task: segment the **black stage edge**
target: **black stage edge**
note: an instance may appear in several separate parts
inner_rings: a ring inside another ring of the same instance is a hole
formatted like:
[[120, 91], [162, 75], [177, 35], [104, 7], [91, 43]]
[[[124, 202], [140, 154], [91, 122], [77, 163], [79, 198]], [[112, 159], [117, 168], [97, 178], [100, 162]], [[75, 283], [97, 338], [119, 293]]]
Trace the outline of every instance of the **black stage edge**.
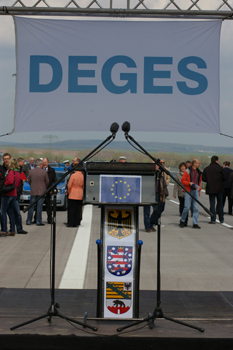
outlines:
[[[49, 349], [63, 350], [72, 349], [114, 349], [140, 350], [144, 349], [195, 350], [216, 350], [233, 350], [233, 292], [210, 292], [162, 291], [162, 304], [164, 313], [169, 317], [174, 317], [185, 322], [190, 322], [196, 326], [206, 328], [204, 333], [159, 319], [155, 320], [155, 326], [153, 330], [146, 325], [141, 325], [122, 332], [118, 333], [117, 328], [130, 323], [132, 321], [106, 320], [95, 319], [97, 290], [56, 290], [56, 300], [60, 305], [60, 312], [83, 323], [85, 311], [88, 315], [87, 320], [89, 324], [98, 328], [97, 333], [77, 325], [73, 326], [65, 320], [53, 316], [51, 323], [44, 319], [12, 331], [11, 327], [47, 312], [48, 302], [50, 298], [50, 291], [46, 289], [10, 289], [0, 288], [0, 349], [34, 350]], [[143, 290], [140, 293], [140, 318], [145, 318], [156, 304], [156, 292]]]

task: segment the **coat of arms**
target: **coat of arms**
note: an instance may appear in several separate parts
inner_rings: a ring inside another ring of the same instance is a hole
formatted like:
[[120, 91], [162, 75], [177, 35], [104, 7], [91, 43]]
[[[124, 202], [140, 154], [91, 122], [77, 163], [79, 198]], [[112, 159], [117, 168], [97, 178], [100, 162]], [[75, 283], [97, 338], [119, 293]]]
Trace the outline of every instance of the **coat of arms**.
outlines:
[[127, 237], [132, 234], [132, 209], [127, 210], [115, 209], [108, 209], [107, 212], [107, 230], [109, 235], [116, 238], [121, 239]]
[[132, 283], [130, 282], [107, 282], [106, 285], [106, 305], [109, 311], [113, 313], [118, 315], [126, 313], [131, 307], [131, 303]]
[[109, 272], [113, 275], [121, 277], [126, 275], [129, 274], [132, 268], [132, 264], [133, 248], [129, 246], [123, 246], [125, 247], [117, 246], [108, 246], [107, 249], [107, 268]]

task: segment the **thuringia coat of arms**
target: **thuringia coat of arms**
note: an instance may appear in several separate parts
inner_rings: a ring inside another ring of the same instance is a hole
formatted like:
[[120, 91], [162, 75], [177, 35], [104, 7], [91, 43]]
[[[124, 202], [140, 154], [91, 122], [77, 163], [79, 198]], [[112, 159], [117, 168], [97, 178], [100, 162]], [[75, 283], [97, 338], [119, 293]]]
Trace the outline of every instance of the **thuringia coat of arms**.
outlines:
[[113, 275], [120, 277], [129, 274], [132, 269], [132, 267], [133, 247], [129, 246], [107, 246], [107, 268], [109, 272]]

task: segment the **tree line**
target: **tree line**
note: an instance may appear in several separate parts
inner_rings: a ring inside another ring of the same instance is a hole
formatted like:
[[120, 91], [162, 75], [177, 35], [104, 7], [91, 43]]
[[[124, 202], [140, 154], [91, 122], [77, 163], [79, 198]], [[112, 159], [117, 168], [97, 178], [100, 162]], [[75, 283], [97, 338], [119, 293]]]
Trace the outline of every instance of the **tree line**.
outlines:
[[[154, 158], [159, 159], [165, 159], [165, 166], [174, 169], [178, 168], [180, 163], [188, 160], [192, 161], [194, 158], [198, 158], [201, 164], [200, 169], [202, 170], [210, 164], [211, 154], [204, 154], [196, 153], [198, 154], [176, 153], [172, 152], [168, 153], [164, 152], [152, 152], [151, 154]], [[113, 160], [118, 161], [120, 156], [125, 156], [128, 162], [137, 162], [139, 163], [152, 161], [147, 156], [139, 152], [135, 151], [128, 151], [109, 149], [104, 149], [99, 153], [92, 158], [91, 161], [109, 161]], [[17, 148], [12, 147], [8, 147], [3, 151], [9, 153], [15, 158], [23, 157], [25, 160], [29, 160], [30, 157], [38, 158], [43, 157], [49, 158], [50, 161], [61, 162], [68, 158], [72, 163], [74, 156], [66, 156], [61, 152], [45, 150], [38, 154], [32, 149], [28, 150], [24, 153], [20, 153]], [[225, 160], [230, 161], [233, 168], [233, 155], [220, 155], [216, 154], [219, 156], [219, 163], [222, 165]], [[81, 160], [93, 149], [86, 149], [84, 150], [77, 150], [76, 154]]]

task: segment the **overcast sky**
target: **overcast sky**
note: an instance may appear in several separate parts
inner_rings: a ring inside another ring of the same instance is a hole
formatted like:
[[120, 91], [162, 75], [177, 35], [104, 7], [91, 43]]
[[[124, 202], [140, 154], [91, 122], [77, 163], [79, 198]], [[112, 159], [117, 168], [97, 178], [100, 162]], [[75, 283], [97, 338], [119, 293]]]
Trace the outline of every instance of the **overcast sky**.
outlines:
[[[0, 16], [0, 120], [1, 122], [0, 135], [11, 132], [14, 124], [15, 74], [16, 72], [15, 45], [15, 37], [13, 20], [11, 16]], [[232, 77], [233, 71], [233, 20], [223, 21], [221, 33], [220, 49], [220, 121], [221, 133], [233, 136], [233, 81]], [[130, 134], [138, 141], [153, 141], [174, 143], [194, 144], [214, 146], [226, 146], [233, 147], [233, 138], [212, 134], [197, 134], [191, 133], [187, 134], [175, 133], [155, 133], [149, 132], [145, 133], [135, 132]], [[76, 139], [97, 139], [101, 140], [108, 136], [107, 132], [100, 133], [90, 132], [64, 132], [62, 133], [54, 132], [53, 134], [59, 137], [59, 140]], [[2, 137], [0, 138], [0, 142], [43, 142], [42, 139], [46, 132], [40, 133], [20, 133]], [[0, 6], [12, 4], [14, 1], [6, 0], [0, 0]], [[123, 132], [118, 131], [117, 140], [124, 140]], [[219, 3], [219, 1], [211, 0], [211, 4], [215, 3]], [[206, 6], [209, 1], [205, 0]], [[212, 7], [208, 9], [213, 9], [213, 5]]]

